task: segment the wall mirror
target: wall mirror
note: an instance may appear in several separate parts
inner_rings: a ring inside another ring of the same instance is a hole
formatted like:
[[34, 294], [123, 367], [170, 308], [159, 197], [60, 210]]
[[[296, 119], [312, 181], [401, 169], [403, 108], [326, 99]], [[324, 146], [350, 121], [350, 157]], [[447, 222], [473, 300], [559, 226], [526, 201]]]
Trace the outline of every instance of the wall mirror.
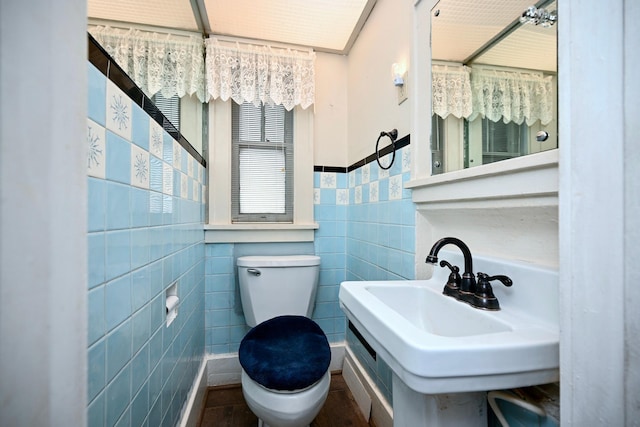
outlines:
[[548, 0], [535, 1], [529, 0], [440, 0], [433, 9], [431, 17], [432, 79], [432, 133], [431, 138], [432, 174], [439, 174], [557, 148], [557, 46], [556, 1]]

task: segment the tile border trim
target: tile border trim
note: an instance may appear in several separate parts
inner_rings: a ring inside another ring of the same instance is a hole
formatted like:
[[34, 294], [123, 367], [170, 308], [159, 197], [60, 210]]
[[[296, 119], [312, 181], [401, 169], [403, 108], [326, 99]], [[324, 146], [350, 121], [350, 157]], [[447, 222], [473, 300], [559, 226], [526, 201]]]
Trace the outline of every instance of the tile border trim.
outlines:
[[[347, 167], [316, 165], [314, 167], [314, 172], [325, 172], [346, 173], [357, 169], [369, 163], [376, 161], [376, 153], [373, 153]], [[396, 151], [410, 144], [410, 135], [408, 134], [396, 141], [395, 145]], [[392, 146], [389, 145], [380, 150], [380, 156], [386, 155], [392, 152]]]
[[193, 157], [204, 167], [208, 167], [206, 161], [202, 156], [161, 112], [155, 105], [123, 70], [97, 41], [93, 37], [88, 32], [88, 58], [90, 62], [94, 66], [125, 93], [155, 121], [164, 129]]

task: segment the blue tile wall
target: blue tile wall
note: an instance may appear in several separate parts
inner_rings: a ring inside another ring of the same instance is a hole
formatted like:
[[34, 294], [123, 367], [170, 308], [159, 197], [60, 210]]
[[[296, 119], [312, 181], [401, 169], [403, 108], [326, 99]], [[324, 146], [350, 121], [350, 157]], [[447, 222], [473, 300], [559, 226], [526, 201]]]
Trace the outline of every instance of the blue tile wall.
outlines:
[[[140, 108], [133, 103], [89, 63], [88, 160], [88, 310], [88, 423], [90, 427], [135, 426], [157, 427], [175, 425], [204, 355], [205, 347], [204, 318], [205, 306], [203, 297], [205, 289], [204, 200], [206, 171], [179, 144], [174, 147], [173, 139]], [[165, 320], [165, 290], [177, 281], [180, 304], [178, 317], [167, 327]], [[173, 166], [174, 148], [182, 159], [179, 165]], [[165, 143], [151, 147], [152, 138], [162, 137]], [[162, 145], [167, 146], [168, 153], [163, 153]], [[117, 105], [110, 104], [117, 98]]]
[[347, 345], [371, 378], [375, 383], [378, 388], [389, 404], [392, 405], [392, 373], [391, 369], [379, 356], [374, 359], [365, 348], [361, 342], [350, 329], [347, 329], [346, 340]]
[[[248, 330], [242, 308], [236, 272], [235, 260], [240, 256], [249, 255], [258, 255], [310, 254], [317, 253], [312, 243], [238, 244], [206, 244], [205, 319], [206, 349], [208, 353], [214, 354], [237, 353], [241, 341]], [[344, 340], [344, 317], [337, 305], [337, 284], [326, 286], [324, 282], [330, 277], [340, 278], [333, 273], [328, 275], [324, 272], [326, 267], [321, 264], [319, 287], [314, 311], [312, 317], [324, 330], [330, 342], [339, 342]], [[335, 292], [335, 298], [328, 296]]]
[[375, 161], [348, 173], [350, 205], [349, 209], [346, 244], [347, 248], [347, 280], [392, 280], [415, 279], [415, 206], [412, 201], [410, 191], [403, 188], [404, 183], [410, 179], [410, 147], [406, 146], [396, 152], [396, 159], [391, 168], [385, 172]]
[[[405, 146], [397, 152], [395, 162], [388, 170], [381, 169], [375, 161], [348, 173], [349, 203], [346, 239], [346, 280], [410, 280], [415, 278], [415, 207], [411, 199], [411, 192], [403, 188], [403, 184], [410, 179], [410, 146]], [[367, 371], [389, 403], [392, 404], [391, 368], [379, 357], [374, 360], [351, 331], [347, 332], [346, 343]], [[386, 166], [385, 159], [381, 159], [382, 164]]]
[[315, 253], [321, 257], [321, 264], [318, 293], [316, 299], [316, 309], [314, 313], [314, 319], [323, 329], [330, 341], [341, 342], [345, 340], [346, 318], [339, 306], [338, 297], [340, 283], [346, 279], [346, 240], [347, 220], [349, 207], [348, 200], [347, 175], [343, 173], [332, 173], [314, 172], [314, 218], [319, 227], [315, 232], [314, 241]]

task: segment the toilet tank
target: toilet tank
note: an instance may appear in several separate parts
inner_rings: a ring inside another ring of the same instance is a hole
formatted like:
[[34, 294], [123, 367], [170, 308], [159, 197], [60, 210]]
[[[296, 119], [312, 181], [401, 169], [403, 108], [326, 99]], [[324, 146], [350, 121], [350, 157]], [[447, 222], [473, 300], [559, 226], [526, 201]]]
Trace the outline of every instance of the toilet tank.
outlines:
[[288, 256], [245, 256], [237, 258], [237, 264], [241, 299], [245, 317], [248, 325], [252, 327], [264, 321], [280, 315], [299, 315], [310, 317], [314, 307], [319, 275], [320, 257], [313, 255], [292, 255]]

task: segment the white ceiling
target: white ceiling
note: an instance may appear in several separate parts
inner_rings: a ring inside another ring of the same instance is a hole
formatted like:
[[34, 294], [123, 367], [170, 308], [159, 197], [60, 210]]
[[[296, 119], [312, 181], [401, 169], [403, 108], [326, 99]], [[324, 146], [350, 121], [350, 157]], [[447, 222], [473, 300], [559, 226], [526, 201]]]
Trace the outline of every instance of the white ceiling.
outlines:
[[158, 27], [164, 27], [196, 32], [270, 41], [310, 47], [320, 51], [347, 53], [377, 0], [162, 0], [88, 0], [88, 10], [89, 18]]
[[[440, 0], [434, 9], [439, 11], [438, 17], [432, 16], [432, 54], [434, 59], [446, 61], [465, 62], [491, 39], [512, 23], [518, 19], [526, 8], [537, 3], [533, 0]], [[520, 27], [482, 55], [475, 58], [473, 62], [537, 70], [557, 71], [556, 26], [548, 28], [526, 24]], [[556, 9], [555, 1], [544, 8], [552, 11]]]
[[[262, 40], [311, 47], [315, 50], [347, 54], [377, 0], [88, 0], [88, 18], [155, 27], [163, 27], [203, 33]], [[432, 18], [432, 51], [434, 60], [464, 62], [488, 41], [517, 19], [528, 6], [534, 4], [536, 0], [440, 0], [434, 9], [439, 11], [439, 15]], [[487, 52], [476, 58], [473, 62], [549, 71], [556, 71], [556, 26], [544, 28], [524, 24]], [[547, 9], [556, 10], [554, 2]]]

